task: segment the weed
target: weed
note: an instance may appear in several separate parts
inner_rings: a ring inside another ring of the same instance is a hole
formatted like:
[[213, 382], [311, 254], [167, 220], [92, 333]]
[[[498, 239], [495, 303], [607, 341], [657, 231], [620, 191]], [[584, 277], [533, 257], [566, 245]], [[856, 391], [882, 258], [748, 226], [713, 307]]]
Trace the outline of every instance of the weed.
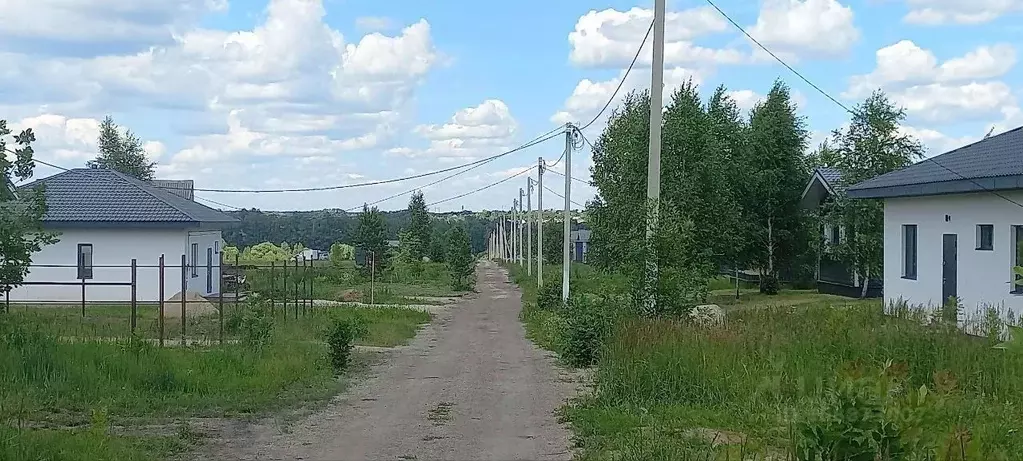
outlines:
[[361, 317], [355, 317], [351, 318], [335, 318], [327, 333], [326, 343], [327, 342], [331, 365], [335, 373], [339, 374], [346, 370], [350, 362], [352, 349], [356, 340], [366, 335], [367, 331], [366, 325]]
[[240, 326], [241, 340], [242, 344], [252, 350], [259, 351], [271, 344], [274, 338], [274, 321], [269, 303], [263, 298], [258, 295], [253, 295], [247, 302], [246, 308], [243, 314]]

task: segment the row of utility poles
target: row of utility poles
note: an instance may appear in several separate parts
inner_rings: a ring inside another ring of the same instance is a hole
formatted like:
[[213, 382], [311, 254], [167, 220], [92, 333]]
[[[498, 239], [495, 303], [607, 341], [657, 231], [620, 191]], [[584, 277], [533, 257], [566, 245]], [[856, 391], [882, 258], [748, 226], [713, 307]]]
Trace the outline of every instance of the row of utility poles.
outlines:
[[[660, 170], [663, 93], [663, 68], [666, 0], [654, 0], [650, 117], [647, 189], [648, 204], [646, 212], [646, 307], [651, 313], [657, 308], [654, 293], [658, 277], [657, 255], [654, 240], [658, 223], [661, 174]], [[527, 265], [527, 272], [531, 275], [533, 266], [532, 251], [532, 227], [527, 220], [532, 214], [537, 230], [536, 263], [538, 286], [542, 286], [543, 248], [542, 240], [543, 208], [543, 174], [546, 165], [541, 157], [538, 162], [538, 208], [534, 214], [531, 206], [532, 178], [527, 179], [527, 206], [526, 215], [522, 216], [522, 199], [525, 192], [519, 188], [519, 197], [514, 203], [510, 219], [507, 215], [501, 216], [490, 240], [490, 258], [495, 259], [504, 259]], [[571, 252], [570, 244], [571, 222], [571, 152], [577, 129], [571, 124], [567, 124], [565, 134], [566, 143], [565, 148], [564, 232], [562, 294], [563, 301], [567, 301], [569, 294], [569, 275]], [[522, 224], [526, 222], [527, 240], [527, 254], [523, 261], [522, 234]], [[512, 241], [509, 246], [509, 234]]]
[[[537, 178], [527, 177], [526, 189], [520, 188], [518, 192], [518, 199], [513, 200], [512, 212], [499, 216], [495, 229], [489, 237], [488, 254], [490, 258], [510, 261], [527, 267], [527, 274], [532, 275], [535, 265], [538, 288], [543, 286], [543, 223], [544, 219], [543, 196], [543, 176], [547, 166], [542, 157], [538, 158]], [[572, 174], [571, 165], [573, 142], [577, 130], [571, 123], [565, 126], [565, 149], [564, 153], [565, 169], [565, 190], [564, 195], [562, 300], [567, 301], [569, 294], [569, 272], [571, 260], [571, 188]], [[532, 207], [532, 194], [535, 183], [538, 200], [536, 211]], [[534, 259], [533, 254], [533, 228], [537, 229], [537, 242]], [[524, 197], [526, 209], [523, 211]], [[525, 230], [525, 243], [522, 237]]]

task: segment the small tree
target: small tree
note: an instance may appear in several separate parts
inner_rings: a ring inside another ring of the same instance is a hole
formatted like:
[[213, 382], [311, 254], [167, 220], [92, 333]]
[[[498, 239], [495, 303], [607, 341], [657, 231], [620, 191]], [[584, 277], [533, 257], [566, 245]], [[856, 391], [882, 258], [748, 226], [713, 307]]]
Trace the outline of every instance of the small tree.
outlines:
[[[834, 150], [823, 153], [820, 157], [828, 159], [842, 172], [842, 182], [848, 186], [910, 165], [923, 156], [923, 147], [917, 140], [900, 132], [900, 123], [905, 117], [905, 111], [897, 107], [880, 91], [876, 91], [855, 109], [851, 124], [845, 132], [836, 131], [833, 135], [836, 141]], [[843, 240], [833, 247], [837, 258], [856, 270], [864, 279], [861, 296], [865, 297], [868, 290], [870, 277], [883, 273], [883, 234], [884, 212], [883, 202], [879, 200], [852, 200], [839, 193], [823, 210], [824, 222], [846, 228], [846, 234]]]
[[357, 248], [364, 251], [371, 252], [374, 256], [375, 264], [378, 270], [386, 265], [388, 248], [387, 241], [387, 227], [382, 213], [375, 207], [371, 207], [364, 205], [362, 213], [359, 215], [358, 222], [354, 238], [354, 243]]
[[469, 237], [463, 225], [459, 223], [450, 229], [447, 235], [448, 249], [446, 257], [447, 263], [452, 276], [453, 288], [457, 290], [470, 290], [474, 285], [474, 281], [472, 277], [475, 267], [475, 262], [471, 250]]
[[100, 125], [100, 134], [98, 140], [98, 148], [99, 152], [96, 158], [87, 162], [87, 166], [91, 168], [102, 168], [111, 169], [144, 181], [148, 181], [154, 178], [156, 163], [151, 161], [147, 158], [143, 143], [136, 135], [129, 130], [122, 135], [111, 117], [107, 115]]
[[[22, 284], [31, 262], [32, 254], [40, 250], [42, 246], [56, 242], [56, 234], [44, 231], [40, 220], [45, 212], [46, 204], [42, 189], [14, 191], [12, 178], [24, 180], [32, 176], [34, 168], [32, 143], [36, 139], [31, 129], [26, 129], [12, 137], [17, 148], [12, 151], [7, 148], [7, 139], [12, 133], [5, 120], [0, 119], [0, 294], [5, 294]], [[12, 163], [7, 156], [7, 152], [12, 152], [15, 158]]]
[[354, 249], [352, 246], [336, 242], [330, 246], [330, 259], [332, 266], [339, 267], [343, 266], [344, 262], [354, 259]]
[[417, 242], [416, 246], [408, 249], [410, 258], [417, 258], [420, 262], [426, 254], [431, 242], [431, 228], [430, 219], [425, 201], [424, 194], [420, 191], [416, 191], [412, 196], [408, 208], [410, 219], [409, 225], [406, 231], [408, 242]]

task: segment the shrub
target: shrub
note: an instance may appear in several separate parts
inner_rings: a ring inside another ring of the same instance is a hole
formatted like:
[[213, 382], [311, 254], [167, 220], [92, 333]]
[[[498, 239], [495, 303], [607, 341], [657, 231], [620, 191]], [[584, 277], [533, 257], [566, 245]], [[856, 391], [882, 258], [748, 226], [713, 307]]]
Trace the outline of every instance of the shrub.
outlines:
[[241, 343], [252, 349], [259, 350], [272, 343], [274, 334], [274, 320], [272, 314], [271, 307], [267, 300], [257, 295], [253, 295], [247, 302], [240, 321], [240, 327]]
[[774, 274], [768, 274], [761, 277], [761, 284], [760, 289], [761, 293], [769, 295], [777, 295], [780, 290], [780, 285], [777, 276]]
[[590, 366], [597, 362], [606, 339], [612, 335], [616, 325], [616, 320], [624, 313], [614, 309], [622, 303], [611, 302], [611, 299], [593, 294], [578, 293], [571, 296], [565, 310], [565, 316], [563, 356], [566, 362], [573, 366], [580, 367]]
[[326, 341], [328, 345], [328, 350], [332, 367], [336, 373], [340, 373], [347, 369], [351, 359], [351, 352], [354, 346], [354, 342], [367, 334], [367, 328], [361, 316], [343, 319], [335, 318], [326, 334]]
[[544, 283], [537, 293], [537, 305], [540, 309], [549, 310], [561, 309], [563, 307], [562, 296], [562, 277], [560, 273], [557, 273], [550, 277], [545, 277]]

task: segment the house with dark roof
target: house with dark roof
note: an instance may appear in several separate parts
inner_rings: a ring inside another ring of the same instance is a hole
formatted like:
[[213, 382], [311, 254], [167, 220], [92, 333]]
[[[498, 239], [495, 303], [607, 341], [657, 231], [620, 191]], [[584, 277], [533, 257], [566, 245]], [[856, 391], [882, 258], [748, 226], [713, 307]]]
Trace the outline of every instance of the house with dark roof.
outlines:
[[848, 187], [846, 191], [849, 197], [859, 199], [880, 199], [884, 201], [884, 296], [886, 303], [902, 300], [912, 305], [938, 306], [951, 297], [955, 297], [965, 306], [958, 321], [969, 331], [989, 306], [999, 309], [1008, 321], [1010, 311], [1014, 313], [1014, 323], [1023, 311], [1023, 286], [1015, 284], [1021, 278], [1013, 273], [1013, 266], [1023, 265], [1023, 126], [959, 148], [904, 168]]
[[573, 261], [578, 262], [585, 262], [585, 256], [587, 252], [591, 235], [591, 230], [587, 229], [578, 229], [570, 232], [570, 240], [572, 247], [572, 252], [571, 256]]
[[220, 292], [220, 251], [223, 246], [220, 230], [237, 222], [233, 217], [189, 199], [192, 191], [167, 190], [152, 183], [143, 182], [110, 169], [73, 169], [21, 186], [24, 190], [43, 185], [47, 208], [42, 220], [44, 228], [59, 233], [59, 242], [44, 247], [32, 257], [32, 265], [26, 278], [27, 284], [11, 291], [11, 301], [44, 302], [81, 301], [83, 280], [88, 301], [117, 302], [130, 300], [130, 287], [103, 284], [131, 282], [131, 261], [136, 260], [137, 300], [153, 303], [159, 299], [160, 277], [158, 266], [161, 257], [165, 257], [164, 298], [168, 299], [181, 292], [183, 277], [187, 291], [206, 296]]
[[[832, 248], [846, 238], [845, 226], [836, 226], [825, 224], [819, 229], [821, 241], [820, 250], [817, 256], [816, 283], [819, 292], [851, 297], [861, 297], [863, 279], [855, 270], [833, 256]], [[846, 188], [839, 170], [827, 167], [818, 167], [814, 171], [801, 197], [801, 205], [806, 210], [819, 210], [826, 202], [837, 194], [844, 194]], [[875, 298], [882, 296], [882, 280], [871, 279], [868, 285], [867, 297]]]

